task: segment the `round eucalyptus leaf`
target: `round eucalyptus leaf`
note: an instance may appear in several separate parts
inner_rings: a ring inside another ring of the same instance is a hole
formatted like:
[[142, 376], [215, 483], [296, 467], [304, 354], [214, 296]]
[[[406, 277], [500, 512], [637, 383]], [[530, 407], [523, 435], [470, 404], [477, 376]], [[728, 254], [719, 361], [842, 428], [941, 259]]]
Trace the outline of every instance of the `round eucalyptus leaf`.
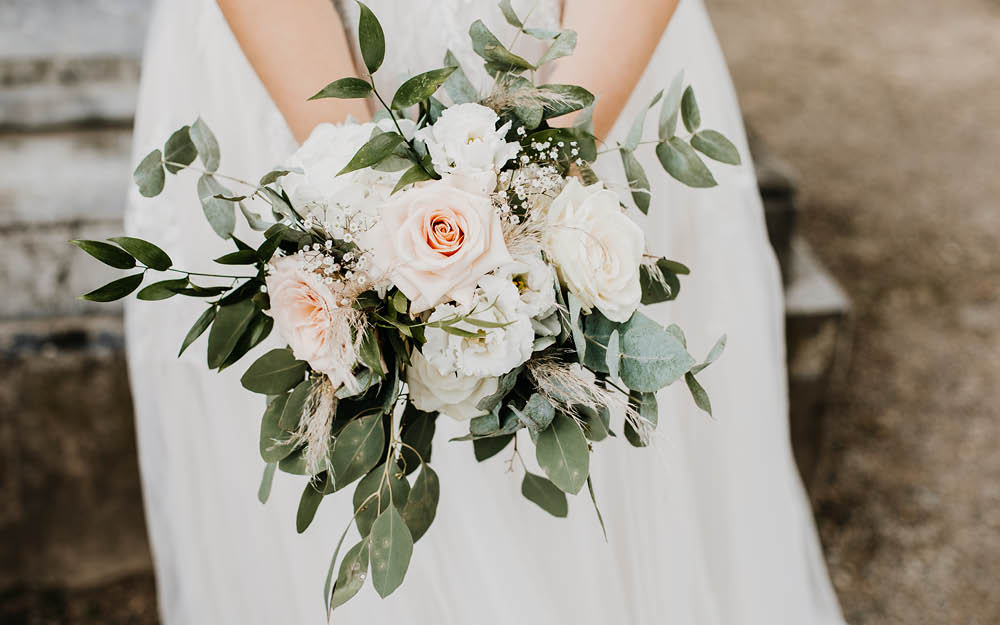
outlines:
[[681, 378], [696, 363], [681, 343], [669, 332], [661, 326], [641, 313], [637, 311], [630, 320], [621, 326], [621, 345], [622, 359], [620, 369], [620, 378], [630, 390], [643, 392], [655, 392]]
[[170, 173], [175, 174], [179, 171], [192, 163], [198, 155], [197, 149], [191, 139], [189, 126], [185, 125], [173, 133], [168, 139], [164, 148], [164, 164], [166, 168]]
[[140, 194], [145, 197], [155, 197], [163, 190], [165, 183], [165, 172], [163, 166], [163, 158], [161, 150], [155, 149], [143, 158], [133, 173], [133, 178], [139, 189]]

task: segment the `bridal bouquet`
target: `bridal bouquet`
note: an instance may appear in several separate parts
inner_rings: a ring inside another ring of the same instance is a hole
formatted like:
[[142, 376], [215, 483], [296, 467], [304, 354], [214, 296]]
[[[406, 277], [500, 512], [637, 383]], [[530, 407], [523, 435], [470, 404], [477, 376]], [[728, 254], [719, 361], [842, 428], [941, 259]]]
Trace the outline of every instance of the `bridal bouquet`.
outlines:
[[[324, 497], [353, 485], [353, 520], [361, 539], [338, 558], [347, 529], [336, 548], [324, 593], [329, 611], [356, 595], [368, 575], [383, 598], [401, 585], [414, 547], [434, 520], [440, 481], [430, 464], [437, 416], [469, 421], [467, 436], [479, 461], [513, 446], [512, 462], [519, 457], [517, 432], [526, 429], [543, 476], [524, 471], [523, 496], [555, 516], [567, 515], [567, 494], [594, 493], [588, 469], [594, 444], [612, 437], [611, 414], [624, 415], [623, 437], [641, 448], [657, 423], [656, 391], [684, 378], [698, 407], [710, 412], [709, 398], [695, 376], [723, 352], [724, 336], [701, 362], [690, 356], [680, 327], [663, 327], [641, 312], [640, 307], [677, 298], [685, 265], [646, 254], [643, 230], [625, 213], [623, 198], [598, 178], [591, 166], [602, 152], [619, 152], [632, 201], [642, 213], [650, 209], [649, 181], [634, 151], [651, 144], [667, 173], [690, 187], [709, 187], [716, 182], [697, 152], [724, 163], [739, 164], [737, 149], [718, 132], [702, 129], [694, 93], [677, 79], [649, 105], [659, 105], [658, 139], [642, 141], [646, 108], [621, 144], [599, 152], [589, 119], [595, 96], [577, 85], [532, 83], [537, 67], [573, 52], [577, 34], [526, 28], [506, 0], [499, 7], [518, 32], [550, 43], [542, 58], [530, 62], [503, 45], [480, 20], [468, 32], [494, 83], [490, 93], [478, 93], [449, 51], [442, 67], [407, 79], [387, 102], [371, 78], [384, 60], [384, 34], [374, 14], [362, 3], [358, 33], [367, 78], [341, 78], [322, 89], [314, 98], [375, 98], [384, 108], [373, 123], [321, 124], [286, 164], [252, 184], [221, 175], [219, 144], [202, 119], [178, 130], [140, 163], [133, 176], [143, 196], [160, 194], [168, 172], [200, 171], [196, 188], [208, 223], [236, 248], [214, 262], [247, 270], [207, 274], [179, 270], [159, 246], [131, 237], [72, 242], [107, 265], [133, 272], [82, 297], [104, 303], [135, 292], [152, 272], [173, 272], [181, 277], [154, 282], [137, 291], [140, 300], [161, 300], [179, 295], [205, 299], [207, 306], [182, 342], [181, 353], [207, 331], [207, 365], [219, 371], [233, 365], [276, 330], [286, 346], [265, 352], [242, 374], [243, 387], [268, 398], [261, 423], [260, 454], [267, 464], [259, 496], [266, 501], [275, 470], [309, 477], [297, 513], [298, 531], [306, 531]], [[238, 213], [264, 240], [252, 245], [232, 235]], [[557, 126], [553, 120], [578, 111], [575, 127]], [[236, 194], [224, 185], [235, 182], [246, 190]], [[254, 210], [252, 201], [266, 205], [266, 215]], [[677, 135], [679, 118], [688, 134]]]

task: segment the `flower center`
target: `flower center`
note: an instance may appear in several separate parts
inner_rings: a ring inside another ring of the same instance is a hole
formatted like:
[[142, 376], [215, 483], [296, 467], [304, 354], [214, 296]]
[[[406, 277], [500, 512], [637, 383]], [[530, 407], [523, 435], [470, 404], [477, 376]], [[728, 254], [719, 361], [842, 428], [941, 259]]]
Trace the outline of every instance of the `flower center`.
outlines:
[[429, 247], [444, 256], [451, 256], [460, 250], [464, 242], [465, 234], [459, 219], [449, 211], [434, 211], [424, 223], [424, 235]]

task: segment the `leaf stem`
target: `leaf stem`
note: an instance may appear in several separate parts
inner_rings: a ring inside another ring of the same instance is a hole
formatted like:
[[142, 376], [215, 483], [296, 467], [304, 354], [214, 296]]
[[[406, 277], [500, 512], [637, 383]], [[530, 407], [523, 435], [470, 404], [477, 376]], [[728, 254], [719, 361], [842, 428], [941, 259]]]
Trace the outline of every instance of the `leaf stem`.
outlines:
[[416, 163], [424, 172], [429, 178], [434, 178], [423, 164], [421, 159], [414, 146], [412, 140], [406, 138], [398, 123], [395, 114], [376, 89], [373, 76], [369, 73], [369, 83], [371, 84], [373, 93], [389, 114], [397, 131], [407, 145]]
[[[253, 279], [258, 276], [238, 276], [226, 274], [219, 274], [195, 272], [178, 269], [172, 267], [163, 271], [170, 271], [178, 273], [186, 274], [190, 276], [192, 275], [206, 277], [211, 277], [239, 279]], [[150, 270], [151, 268], [140, 263], [139, 266], [145, 270]]]

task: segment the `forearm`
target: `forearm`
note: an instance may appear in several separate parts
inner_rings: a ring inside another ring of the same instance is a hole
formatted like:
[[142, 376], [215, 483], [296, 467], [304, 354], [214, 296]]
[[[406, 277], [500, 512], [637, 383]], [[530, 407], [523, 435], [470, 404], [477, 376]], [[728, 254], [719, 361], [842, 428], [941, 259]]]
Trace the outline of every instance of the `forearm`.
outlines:
[[578, 45], [573, 55], [558, 62], [550, 82], [581, 85], [600, 97], [594, 112], [595, 133], [600, 138], [605, 138], [623, 109], [653, 54], [676, 7], [678, 0], [566, 0], [563, 15], [563, 26], [578, 31]]
[[307, 99], [329, 83], [339, 78], [357, 75], [350, 46], [340, 17], [330, 0], [218, 0], [218, 4], [242, 49], [297, 139], [302, 142], [319, 122], [343, 122], [349, 115], [364, 122], [372, 116], [367, 100], [324, 99], [312, 101]]

